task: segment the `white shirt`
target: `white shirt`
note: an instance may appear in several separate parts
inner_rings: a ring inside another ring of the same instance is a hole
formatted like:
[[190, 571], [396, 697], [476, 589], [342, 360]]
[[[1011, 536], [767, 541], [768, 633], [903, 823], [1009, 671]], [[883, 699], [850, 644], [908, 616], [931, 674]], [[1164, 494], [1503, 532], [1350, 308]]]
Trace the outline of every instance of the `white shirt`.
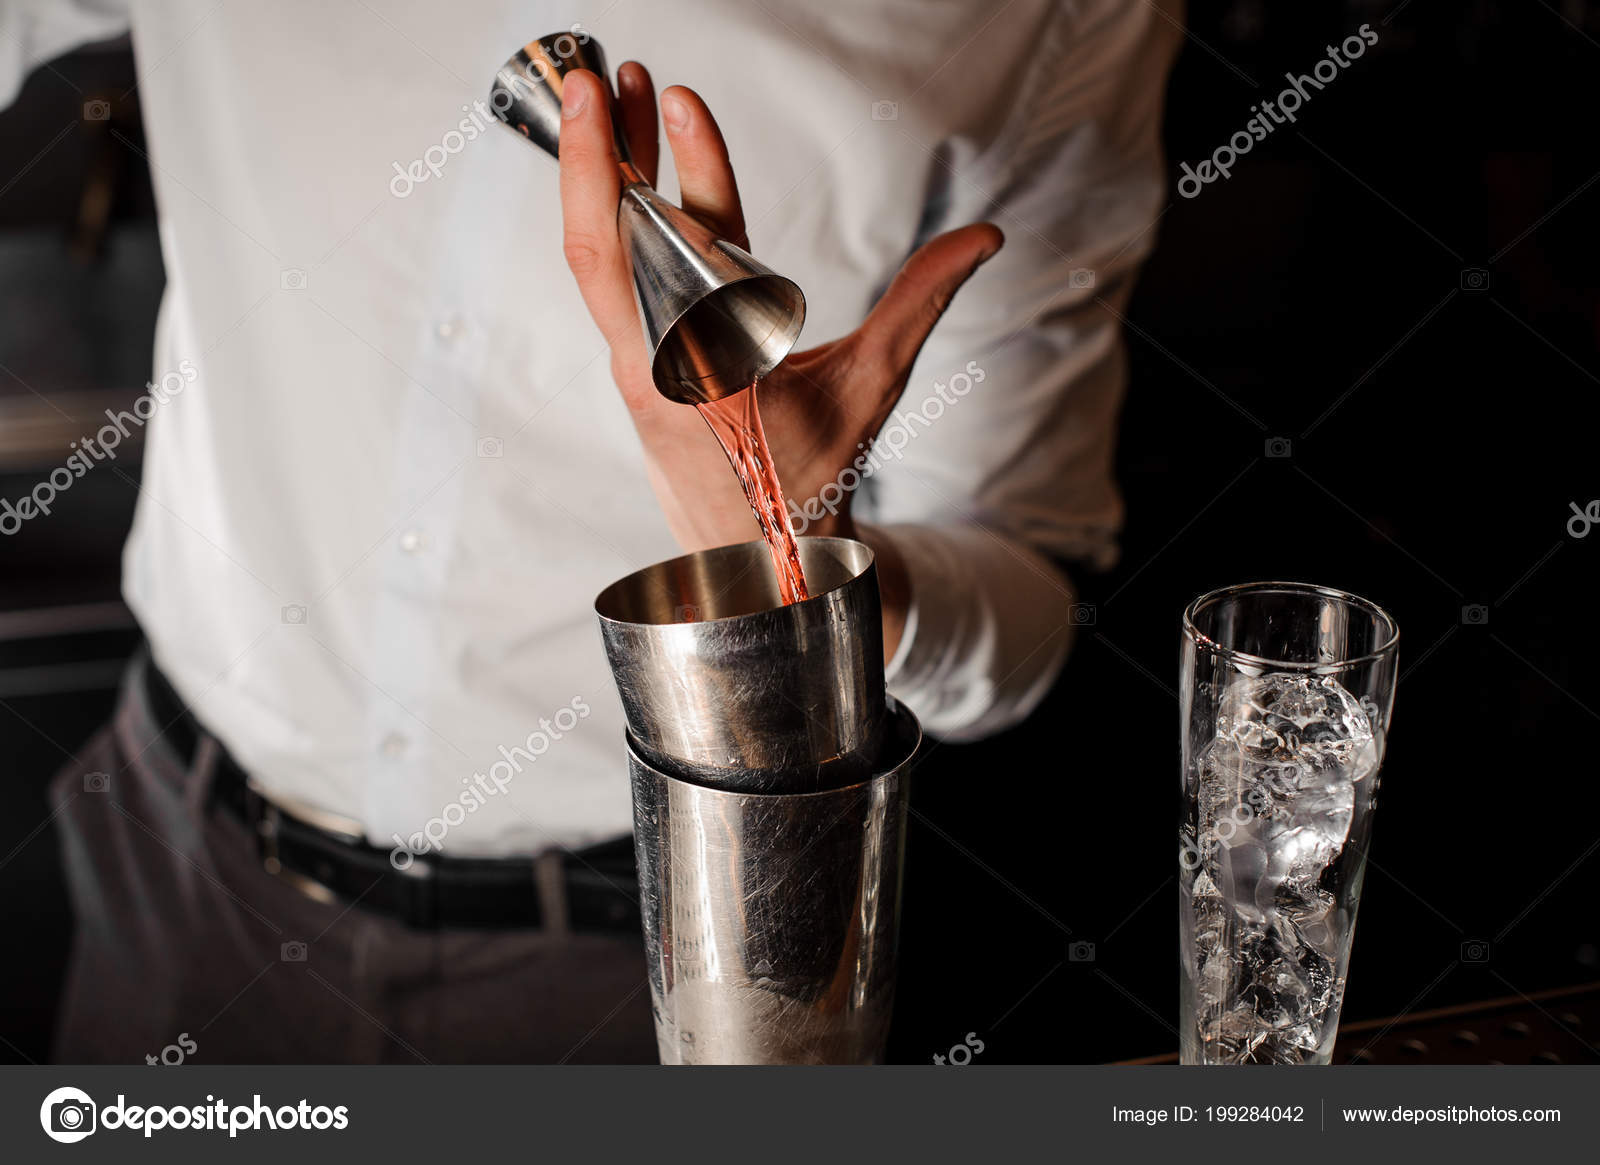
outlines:
[[[806, 347], [850, 332], [915, 244], [940, 230], [988, 217], [1008, 234], [1007, 246], [966, 285], [924, 349], [855, 511], [894, 541], [910, 568], [914, 603], [889, 682], [934, 736], [972, 739], [1020, 721], [1049, 688], [1069, 647], [1071, 587], [1049, 558], [1111, 562], [1121, 511], [1110, 469], [1125, 363], [1118, 321], [1165, 195], [1157, 128], [1177, 26], [1145, 1], [831, 0], [800, 5], [728, 0], [281, 2], [8, 0], [0, 9], [0, 103], [34, 62], [131, 25], [168, 281], [158, 326], [153, 382], [187, 365], [195, 374], [149, 418], [141, 499], [125, 558], [125, 593], [178, 692], [270, 794], [356, 819], [385, 848], [435, 822], [446, 854], [504, 854], [613, 837], [631, 828], [621, 712], [602, 653], [591, 602], [611, 580], [678, 552], [647, 482], [637, 437], [609, 376], [607, 350], [562, 263], [556, 164], [504, 127], [467, 128], [496, 68], [522, 43], [578, 21], [617, 64], [640, 58], [661, 86], [682, 81], [704, 95], [729, 141], [755, 254], [807, 291]], [[495, 792], [446, 812], [481, 776]]]

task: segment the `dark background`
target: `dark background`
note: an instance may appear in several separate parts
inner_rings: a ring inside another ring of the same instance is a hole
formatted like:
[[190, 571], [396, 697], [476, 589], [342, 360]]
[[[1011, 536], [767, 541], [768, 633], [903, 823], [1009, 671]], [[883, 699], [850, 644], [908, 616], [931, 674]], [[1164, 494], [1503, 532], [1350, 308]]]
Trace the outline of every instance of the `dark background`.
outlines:
[[[1175, 821], [1179, 771], [1176, 694], [1179, 612], [1198, 592], [1256, 578], [1302, 579], [1355, 591], [1386, 606], [1402, 624], [1401, 679], [1345, 1012], [1346, 1023], [1600, 980], [1600, 801], [1594, 559], [1600, 539], [1569, 534], [1570, 507], [1600, 497], [1593, 447], [1600, 423], [1595, 227], [1600, 155], [1591, 120], [1600, 98], [1600, 1], [1413, 0], [1286, 3], [1195, 4], [1170, 92], [1167, 139], [1172, 168], [1210, 156], [1268, 98], [1366, 21], [1381, 42], [1197, 198], [1173, 196], [1128, 319], [1132, 374], [1118, 457], [1128, 512], [1121, 565], [1101, 577], [1074, 575], [1093, 611], [1057, 690], [1028, 724], [992, 743], [934, 748], [920, 764], [909, 850], [901, 986], [892, 1058], [924, 1062], [975, 1033], [986, 1061], [1100, 1061], [1160, 1054], [1176, 1047]], [[116, 45], [81, 51], [37, 73], [0, 121], [0, 497], [20, 497], [108, 403], [132, 401], [149, 375], [151, 333], [162, 280], [129, 51]], [[0, 1060], [44, 1059], [71, 925], [43, 788], [50, 775], [110, 712], [116, 669], [137, 638], [117, 600], [120, 549], [137, 497], [136, 459], [125, 456], [62, 493], [56, 515], [0, 542], [0, 934]], [[85, 120], [84, 102], [104, 99], [108, 120]]]

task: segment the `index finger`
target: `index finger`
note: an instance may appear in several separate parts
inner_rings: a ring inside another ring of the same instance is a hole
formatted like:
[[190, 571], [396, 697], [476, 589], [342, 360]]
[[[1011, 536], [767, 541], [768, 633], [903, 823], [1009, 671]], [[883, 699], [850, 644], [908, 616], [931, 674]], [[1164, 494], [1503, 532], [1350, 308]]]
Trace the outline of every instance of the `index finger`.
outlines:
[[609, 113], [609, 87], [587, 70], [572, 70], [563, 79], [562, 124], [558, 143], [564, 255], [592, 315], [609, 342], [637, 323], [633, 305], [631, 279], [618, 236], [616, 222], [621, 185]]

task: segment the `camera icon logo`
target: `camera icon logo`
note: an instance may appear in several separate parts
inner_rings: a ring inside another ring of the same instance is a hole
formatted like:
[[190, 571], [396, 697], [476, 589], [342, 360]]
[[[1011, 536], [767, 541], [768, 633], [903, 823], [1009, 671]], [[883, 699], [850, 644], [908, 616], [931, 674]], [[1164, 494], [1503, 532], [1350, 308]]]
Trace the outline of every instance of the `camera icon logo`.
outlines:
[[1069, 962], [1078, 963], [1091, 963], [1095, 961], [1096, 953], [1096, 944], [1090, 941], [1081, 940], [1069, 944], [1067, 956]]
[[306, 962], [308, 950], [306, 942], [296, 940], [281, 944], [280, 959], [284, 962]]
[[503, 457], [504, 444], [501, 438], [491, 436], [480, 438], [477, 443], [477, 456], [481, 458], [499, 458]]
[[899, 116], [899, 106], [897, 102], [885, 99], [880, 99], [873, 102], [871, 109], [871, 119], [877, 121], [897, 121]]
[[280, 285], [283, 290], [305, 290], [307, 286], [307, 277], [304, 270], [295, 268], [282, 270], [280, 278]]
[[1292, 443], [1288, 438], [1278, 437], [1266, 439], [1265, 446], [1265, 456], [1270, 459], [1285, 459], [1290, 457], [1292, 452]]
[[48, 1094], [41, 1105], [40, 1116], [42, 1129], [52, 1140], [62, 1143], [76, 1143], [95, 1132], [97, 1125], [97, 1106], [87, 1094], [74, 1087], [61, 1087]]
[[104, 793], [109, 791], [110, 777], [108, 773], [101, 771], [92, 771], [84, 775], [83, 784], [84, 791], [88, 793]]
[[701, 610], [696, 606], [691, 604], [677, 605], [674, 609], [675, 621], [682, 623], [698, 622], [702, 620]]
[[1481, 965], [1488, 963], [1490, 956], [1490, 943], [1484, 940], [1469, 940], [1461, 944], [1460, 953], [1460, 961], [1465, 964]]
[[1095, 273], [1093, 269], [1082, 268], [1071, 270], [1069, 274], [1069, 285], [1075, 289], [1092, 289], [1095, 285]]
[[1069, 624], [1076, 626], [1091, 626], [1096, 623], [1097, 615], [1097, 609], [1093, 604], [1072, 604], [1069, 609], [1068, 618]]
[[1462, 270], [1460, 278], [1460, 286], [1463, 291], [1471, 292], [1486, 291], [1490, 286], [1490, 273], [1484, 268], [1467, 268]]
[[1487, 606], [1482, 604], [1473, 604], [1462, 607], [1462, 624], [1467, 625], [1486, 625], [1489, 620], [1489, 612]]
[[85, 121], [108, 121], [111, 113], [109, 102], [100, 99], [96, 99], [85, 102], [83, 108], [83, 116]]
[[307, 622], [307, 608], [300, 604], [288, 604], [281, 609], [281, 621], [286, 624], [303, 625]]

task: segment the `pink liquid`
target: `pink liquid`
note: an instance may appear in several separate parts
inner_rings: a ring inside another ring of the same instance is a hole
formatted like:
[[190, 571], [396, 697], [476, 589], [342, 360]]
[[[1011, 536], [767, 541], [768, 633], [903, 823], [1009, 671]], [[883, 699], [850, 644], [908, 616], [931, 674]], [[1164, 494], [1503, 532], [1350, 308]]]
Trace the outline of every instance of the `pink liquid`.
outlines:
[[723, 448], [738, 477], [769, 549], [785, 605], [809, 598], [796, 541], [788, 524], [785, 500], [761, 422], [756, 397], [756, 384], [716, 401], [696, 406]]

